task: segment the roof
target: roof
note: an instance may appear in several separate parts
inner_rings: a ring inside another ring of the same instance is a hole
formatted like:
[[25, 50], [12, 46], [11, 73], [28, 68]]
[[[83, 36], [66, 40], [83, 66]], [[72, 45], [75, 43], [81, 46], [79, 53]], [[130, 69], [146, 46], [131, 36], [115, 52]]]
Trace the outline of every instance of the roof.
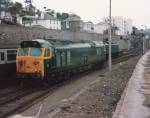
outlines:
[[44, 20], [57, 20], [55, 17], [47, 13], [44, 13]]
[[95, 25], [107, 25], [108, 27], [109, 24], [104, 22], [100, 22], [97, 24]]
[[68, 21], [81, 21], [81, 18], [78, 16], [74, 14], [73, 14], [69, 15], [69, 17], [65, 20]]
[[94, 26], [93, 22], [89, 21], [88, 22], [84, 22], [84, 23], [89, 24], [93, 24]]
[[40, 17], [36, 16], [32, 16], [28, 15], [22, 17], [24, 18], [32, 20], [58, 20], [58, 19], [51, 15], [47, 13], [42, 13], [42, 16]]
[[37, 19], [37, 17], [36, 16], [26, 15], [21, 18], [33, 19]]

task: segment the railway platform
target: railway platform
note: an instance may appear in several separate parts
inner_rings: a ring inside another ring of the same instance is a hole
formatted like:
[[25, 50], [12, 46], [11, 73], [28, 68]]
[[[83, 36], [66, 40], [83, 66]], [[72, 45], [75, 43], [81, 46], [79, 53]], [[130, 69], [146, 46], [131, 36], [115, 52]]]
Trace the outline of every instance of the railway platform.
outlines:
[[137, 64], [135, 69], [129, 82], [121, 98], [121, 99], [118, 104], [115, 112], [113, 116], [113, 118], [150, 118], [150, 51], [149, 51], [144, 55], [143, 55]]

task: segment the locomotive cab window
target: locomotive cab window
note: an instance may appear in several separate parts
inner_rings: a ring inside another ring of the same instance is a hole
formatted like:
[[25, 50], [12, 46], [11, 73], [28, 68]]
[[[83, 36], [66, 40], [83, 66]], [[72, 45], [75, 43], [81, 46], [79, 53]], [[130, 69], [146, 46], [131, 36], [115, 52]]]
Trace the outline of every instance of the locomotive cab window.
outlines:
[[42, 49], [38, 48], [31, 48], [31, 56], [42, 56]]
[[18, 51], [18, 56], [28, 56], [29, 52], [29, 48], [20, 48]]
[[5, 57], [4, 59], [4, 52], [0, 52], [0, 61], [4, 61]]

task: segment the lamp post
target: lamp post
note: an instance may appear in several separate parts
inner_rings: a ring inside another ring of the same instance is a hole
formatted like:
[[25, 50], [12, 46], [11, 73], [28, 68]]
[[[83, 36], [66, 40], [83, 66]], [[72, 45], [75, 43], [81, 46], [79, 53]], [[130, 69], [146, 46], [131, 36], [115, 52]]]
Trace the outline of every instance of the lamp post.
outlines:
[[[142, 45], [143, 49], [143, 55], [145, 52], [145, 36], [143, 36], [143, 45], [142, 43], [143, 47]], [[146, 26], [144, 25], [140, 25], [143, 26], [145, 31], [146, 31]]]
[[143, 56], [144, 54], [145, 46], [144, 39], [144, 35], [143, 37]]
[[112, 65], [111, 52], [111, 37], [112, 39], [111, 34], [111, 0], [109, 2], [109, 58], [108, 63], [109, 67], [109, 71], [110, 73], [112, 69]]

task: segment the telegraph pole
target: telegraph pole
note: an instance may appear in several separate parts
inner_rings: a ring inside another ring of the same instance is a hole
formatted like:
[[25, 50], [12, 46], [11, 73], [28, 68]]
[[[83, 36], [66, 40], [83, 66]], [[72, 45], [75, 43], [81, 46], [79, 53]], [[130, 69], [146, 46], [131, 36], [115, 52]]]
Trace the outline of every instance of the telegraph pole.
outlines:
[[111, 32], [111, 0], [110, 0], [109, 7], [109, 58], [108, 63], [109, 67], [109, 71], [110, 73], [112, 69], [112, 65], [111, 52], [111, 37], [112, 39]]

